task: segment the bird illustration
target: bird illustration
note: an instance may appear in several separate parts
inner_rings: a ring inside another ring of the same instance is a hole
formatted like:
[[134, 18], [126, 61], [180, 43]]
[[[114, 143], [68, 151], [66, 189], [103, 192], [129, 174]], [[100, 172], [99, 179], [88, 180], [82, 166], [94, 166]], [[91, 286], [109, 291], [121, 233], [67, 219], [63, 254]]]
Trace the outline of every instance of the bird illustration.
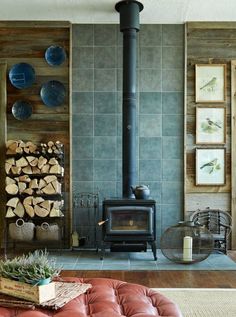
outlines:
[[207, 121], [209, 126], [214, 126], [220, 129], [222, 128], [218, 122], [215, 122], [210, 119], [211, 118], [206, 118]]
[[216, 85], [217, 79], [218, 78], [214, 77], [212, 79], [201, 87], [200, 86], [200, 90], [205, 89], [214, 90], [214, 89]]
[[216, 162], [219, 160], [216, 158], [214, 158], [214, 159], [207, 163], [203, 164], [200, 168], [200, 169], [207, 168], [208, 173], [210, 174], [215, 170], [220, 169], [220, 164]]

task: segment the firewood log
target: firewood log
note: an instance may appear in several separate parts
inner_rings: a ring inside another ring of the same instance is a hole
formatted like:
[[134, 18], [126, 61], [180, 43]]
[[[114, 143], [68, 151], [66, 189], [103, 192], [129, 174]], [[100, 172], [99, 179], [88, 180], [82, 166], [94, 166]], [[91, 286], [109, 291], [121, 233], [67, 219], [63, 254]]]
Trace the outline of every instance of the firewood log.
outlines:
[[35, 212], [33, 207], [30, 205], [24, 205], [25, 211], [31, 218], [35, 216]]
[[33, 166], [32, 169], [32, 173], [35, 174], [41, 174], [41, 173], [40, 169], [36, 166]]
[[41, 203], [45, 201], [42, 197], [33, 197], [33, 205], [36, 205]]
[[16, 183], [16, 180], [11, 178], [7, 176], [6, 179], [5, 183], [7, 184], [5, 185], [14, 184]]
[[29, 182], [29, 188], [36, 189], [38, 188], [38, 179], [35, 178], [33, 179]]
[[21, 167], [29, 166], [28, 165], [28, 160], [27, 162], [26, 158], [22, 157], [20, 159], [16, 160], [16, 166]]
[[60, 210], [58, 209], [52, 208], [49, 215], [51, 217], [60, 217]]
[[32, 205], [33, 201], [33, 197], [31, 196], [26, 197], [23, 201], [23, 205], [25, 206], [28, 205]]
[[31, 179], [28, 175], [23, 175], [19, 176], [19, 181], [23, 182], [28, 183], [32, 180]]
[[48, 185], [41, 189], [43, 193], [48, 195], [55, 194], [55, 190], [52, 184], [50, 182]]
[[14, 197], [10, 199], [9, 199], [6, 204], [7, 206], [11, 207], [16, 208], [17, 205], [19, 201], [19, 198], [18, 197]]
[[38, 188], [40, 189], [46, 186], [47, 184], [47, 183], [44, 179], [40, 179], [39, 181]]
[[5, 162], [10, 164], [11, 166], [15, 165], [15, 158], [7, 158], [5, 161]]
[[52, 181], [52, 184], [54, 188], [56, 194], [57, 193], [61, 193], [61, 184], [57, 181], [59, 180], [56, 180]]
[[29, 141], [26, 143], [26, 145], [28, 148], [30, 153], [35, 153], [37, 149], [37, 144], [36, 146], [33, 142]]
[[16, 153], [15, 151], [18, 146], [18, 142], [15, 140], [11, 140], [11, 142], [7, 142], [7, 149], [9, 149], [15, 152]]
[[13, 211], [12, 207], [8, 207], [7, 210], [5, 217], [8, 218], [12, 218], [16, 216], [16, 215]]
[[43, 174], [47, 174], [49, 172], [50, 166], [49, 164], [45, 164], [41, 169], [41, 173]]
[[26, 158], [29, 163], [35, 160], [35, 156], [26, 156]]
[[44, 179], [46, 182], [48, 184], [54, 181], [55, 180], [57, 180], [57, 177], [54, 175], [47, 175], [49, 176], [45, 176]]
[[19, 201], [16, 207], [13, 211], [18, 217], [22, 218], [24, 216], [25, 210], [23, 204]]
[[50, 168], [49, 173], [52, 174], [61, 174], [62, 170], [61, 166], [59, 165], [52, 165]]
[[10, 174], [9, 173], [11, 169], [11, 167], [12, 165], [6, 162], [5, 165], [5, 170], [6, 174]]
[[[19, 175], [21, 172], [22, 168], [20, 167], [15, 166], [11, 166], [11, 170], [12, 174]], [[24, 168], [26, 168], [25, 166]]]
[[22, 171], [26, 174], [32, 174], [32, 170], [31, 166], [28, 165], [28, 166], [22, 168]]
[[7, 140], [6, 143], [6, 148], [10, 148], [8, 147], [11, 146], [11, 145], [16, 143], [16, 140]]
[[45, 158], [46, 157], [40, 156], [38, 160], [38, 167], [41, 171], [41, 169], [47, 162], [47, 159]]
[[33, 190], [32, 188], [27, 188], [22, 192], [29, 195], [32, 195], [34, 191]]
[[19, 189], [17, 185], [13, 183], [8, 185], [5, 187], [5, 189], [8, 194], [15, 195], [18, 193]]
[[44, 201], [40, 203], [40, 206], [50, 211], [51, 207], [51, 203], [53, 203], [49, 200], [44, 200]]
[[47, 217], [49, 214], [49, 210], [48, 210], [44, 208], [39, 206], [40, 205], [35, 205], [34, 208], [35, 214], [40, 217]]
[[27, 186], [25, 182], [18, 182], [19, 193], [21, 193], [19, 194], [23, 193]]
[[37, 166], [38, 162], [38, 158], [36, 156], [34, 159], [29, 162], [30, 166]]
[[53, 157], [53, 158], [50, 159], [48, 163], [51, 165], [58, 165], [59, 163], [57, 159]]

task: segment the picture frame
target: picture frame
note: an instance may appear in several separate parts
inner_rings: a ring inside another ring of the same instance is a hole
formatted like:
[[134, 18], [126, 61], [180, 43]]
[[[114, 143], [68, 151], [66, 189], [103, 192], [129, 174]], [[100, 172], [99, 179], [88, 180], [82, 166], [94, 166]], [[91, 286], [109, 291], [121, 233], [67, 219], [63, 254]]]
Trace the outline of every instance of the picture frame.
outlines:
[[222, 103], [226, 101], [226, 64], [195, 64], [195, 103]]
[[225, 178], [226, 180], [225, 171], [226, 171], [225, 160], [226, 153], [225, 148], [196, 148], [196, 185], [215, 186], [220, 186], [225, 185]]
[[197, 106], [196, 109], [196, 144], [210, 144], [214, 145], [221, 144], [226, 144], [226, 108], [223, 106]]

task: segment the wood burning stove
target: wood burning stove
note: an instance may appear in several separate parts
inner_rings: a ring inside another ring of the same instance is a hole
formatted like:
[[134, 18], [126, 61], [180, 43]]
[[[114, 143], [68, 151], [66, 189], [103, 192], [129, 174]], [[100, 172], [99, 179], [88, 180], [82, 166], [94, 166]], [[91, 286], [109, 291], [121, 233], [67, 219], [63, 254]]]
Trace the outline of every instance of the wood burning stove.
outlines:
[[146, 251], [148, 242], [151, 246], [154, 258], [156, 261], [156, 202], [151, 199], [146, 200], [128, 199], [108, 199], [103, 201], [103, 217], [104, 221], [103, 228], [103, 240], [101, 245], [102, 257], [103, 258], [105, 250], [107, 244], [109, 244], [111, 251], [126, 251], [130, 252], [141, 251]]

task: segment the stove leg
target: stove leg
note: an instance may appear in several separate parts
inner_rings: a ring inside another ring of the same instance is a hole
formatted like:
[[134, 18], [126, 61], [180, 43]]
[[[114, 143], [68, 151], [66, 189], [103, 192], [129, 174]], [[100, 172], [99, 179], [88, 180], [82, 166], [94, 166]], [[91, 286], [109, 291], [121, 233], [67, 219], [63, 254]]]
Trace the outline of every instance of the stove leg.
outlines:
[[156, 241], [151, 241], [153, 242], [148, 242], [150, 243], [154, 258], [155, 262], [157, 259], [157, 254], [156, 256], [157, 248]]
[[105, 244], [102, 240], [101, 245], [101, 253], [100, 260], [103, 260], [104, 259], [105, 251]]

